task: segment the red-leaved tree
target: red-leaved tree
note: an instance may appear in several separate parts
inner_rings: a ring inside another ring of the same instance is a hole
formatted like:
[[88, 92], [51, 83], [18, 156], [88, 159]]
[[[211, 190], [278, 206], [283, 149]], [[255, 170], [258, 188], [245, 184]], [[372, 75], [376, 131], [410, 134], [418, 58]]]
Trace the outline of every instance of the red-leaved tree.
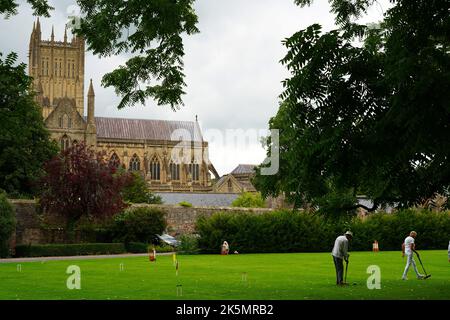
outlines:
[[117, 174], [116, 169], [108, 164], [103, 153], [97, 153], [83, 143], [79, 143], [56, 156], [45, 164], [45, 175], [41, 180], [40, 186], [41, 191], [40, 198], [42, 208], [46, 213], [61, 216], [66, 220], [68, 230], [73, 230], [75, 224], [83, 217], [104, 219], [120, 212], [126, 207], [121, 195], [122, 189], [132, 181], [132, 176], [128, 174]]

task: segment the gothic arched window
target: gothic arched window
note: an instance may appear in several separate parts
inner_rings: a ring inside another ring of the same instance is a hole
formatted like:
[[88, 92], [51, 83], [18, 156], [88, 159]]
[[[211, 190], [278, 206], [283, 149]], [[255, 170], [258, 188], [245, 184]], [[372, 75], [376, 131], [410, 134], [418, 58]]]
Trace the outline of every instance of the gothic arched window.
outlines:
[[227, 185], [228, 183], [228, 191], [231, 192], [232, 192], [232, 188], [233, 190], [232, 185], [232, 181], [230, 180], [229, 179]]
[[115, 169], [119, 168], [120, 164], [120, 160], [116, 153], [113, 153], [109, 161], [109, 162], [110, 167], [117, 168]]
[[70, 140], [68, 136], [64, 135], [61, 139], [60, 143], [61, 151], [66, 151], [70, 146]]
[[198, 164], [194, 162], [194, 163], [189, 164], [189, 172], [191, 175], [193, 181], [199, 181], [199, 176], [200, 169], [199, 164]]
[[180, 164], [177, 164], [173, 162], [171, 162], [169, 166], [170, 167], [171, 179], [174, 180], [180, 180]]
[[160, 179], [160, 163], [157, 157], [153, 157], [150, 163], [150, 170], [149, 170], [151, 174], [151, 180], [154, 180], [159, 181]]
[[130, 161], [129, 170], [132, 171], [139, 171], [140, 169], [140, 162], [139, 158], [135, 153]]

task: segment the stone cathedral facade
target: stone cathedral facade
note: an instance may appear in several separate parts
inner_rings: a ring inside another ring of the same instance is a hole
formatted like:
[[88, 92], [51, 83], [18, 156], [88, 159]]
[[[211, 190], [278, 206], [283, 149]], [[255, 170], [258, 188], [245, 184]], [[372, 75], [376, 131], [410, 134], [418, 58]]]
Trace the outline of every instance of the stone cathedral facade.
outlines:
[[69, 42], [66, 29], [63, 41], [55, 41], [54, 29], [49, 40], [42, 40], [41, 28], [39, 18], [33, 26], [29, 48], [29, 74], [33, 79], [33, 86], [38, 104], [42, 107], [43, 118], [52, 138], [63, 150], [81, 141], [99, 151], [104, 151], [111, 165], [140, 173], [147, 180], [152, 191], [167, 192], [212, 192], [211, 173], [218, 179], [218, 175], [208, 156], [208, 142], [203, 140], [202, 133], [197, 121], [172, 121], [95, 117], [95, 96], [93, 83], [91, 79], [87, 95], [87, 116], [84, 115], [85, 107], [85, 40], [75, 35]]

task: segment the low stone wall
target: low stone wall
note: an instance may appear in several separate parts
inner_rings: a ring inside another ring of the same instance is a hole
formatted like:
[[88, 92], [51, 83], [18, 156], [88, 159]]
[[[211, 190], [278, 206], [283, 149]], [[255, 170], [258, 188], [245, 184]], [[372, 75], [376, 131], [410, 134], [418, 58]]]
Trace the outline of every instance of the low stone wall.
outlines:
[[16, 217], [16, 232], [13, 238], [15, 244], [33, 244], [42, 243], [42, 236], [39, 217], [36, 211], [36, 202], [33, 200], [10, 200], [10, 201], [15, 209]]
[[136, 204], [132, 207], [138, 207], [147, 206], [159, 208], [167, 212], [166, 219], [170, 230], [172, 234], [176, 235], [193, 233], [194, 231], [195, 223], [198, 217], [203, 216], [209, 217], [215, 213], [219, 212], [228, 213], [244, 213], [261, 214], [265, 212], [273, 211], [273, 209], [259, 208], [245, 208], [223, 207], [185, 207], [174, 205], [156, 205]]
[[[211, 207], [184, 207], [176, 205], [160, 205], [134, 204], [133, 207], [140, 207], [144, 206], [160, 208], [167, 213], [166, 217], [170, 232], [173, 235], [189, 234], [194, 232], [195, 223], [198, 217], [203, 216], [210, 216], [218, 211], [228, 213], [240, 212], [245, 213], [260, 214], [271, 211], [274, 209], [254, 208]], [[41, 229], [41, 223], [38, 215], [36, 211], [36, 202], [32, 200], [10, 200], [15, 209], [17, 224], [15, 237], [13, 237], [13, 243], [18, 244], [41, 244], [51, 241], [44, 234]]]

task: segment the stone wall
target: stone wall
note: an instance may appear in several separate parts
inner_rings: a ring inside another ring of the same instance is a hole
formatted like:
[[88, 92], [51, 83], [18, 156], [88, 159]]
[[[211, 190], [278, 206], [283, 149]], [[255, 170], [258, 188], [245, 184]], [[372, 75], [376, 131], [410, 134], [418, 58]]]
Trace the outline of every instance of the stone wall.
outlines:
[[258, 208], [244, 208], [222, 207], [185, 207], [174, 205], [155, 205], [135, 204], [134, 207], [139, 207], [146, 206], [160, 208], [167, 212], [166, 218], [169, 228], [170, 234], [175, 235], [188, 234], [194, 232], [195, 223], [198, 217], [203, 216], [209, 217], [215, 213], [219, 212], [226, 213], [245, 213], [260, 214], [271, 211], [274, 209]]
[[42, 242], [42, 235], [40, 225], [39, 217], [36, 212], [36, 202], [33, 200], [10, 200], [10, 201], [15, 209], [17, 223], [16, 224], [16, 230], [15, 237], [13, 237], [15, 244], [36, 244]]
[[[162, 209], [167, 213], [166, 217], [168, 225], [169, 234], [176, 236], [183, 234], [193, 233], [197, 218], [201, 216], [210, 216], [218, 211], [232, 213], [237, 212], [259, 214], [272, 211], [274, 209], [254, 208], [242, 208], [220, 207], [185, 207], [174, 205], [158, 205], [136, 204], [132, 207], [141, 207], [143, 206], [154, 207]], [[32, 200], [10, 200], [15, 209], [17, 222], [15, 238], [13, 236], [13, 243], [18, 244], [41, 244], [49, 242], [55, 237], [49, 238], [48, 234], [44, 233], [41, 229], [41, 223], [38, 215], [36, 211], [36, 203]]]

